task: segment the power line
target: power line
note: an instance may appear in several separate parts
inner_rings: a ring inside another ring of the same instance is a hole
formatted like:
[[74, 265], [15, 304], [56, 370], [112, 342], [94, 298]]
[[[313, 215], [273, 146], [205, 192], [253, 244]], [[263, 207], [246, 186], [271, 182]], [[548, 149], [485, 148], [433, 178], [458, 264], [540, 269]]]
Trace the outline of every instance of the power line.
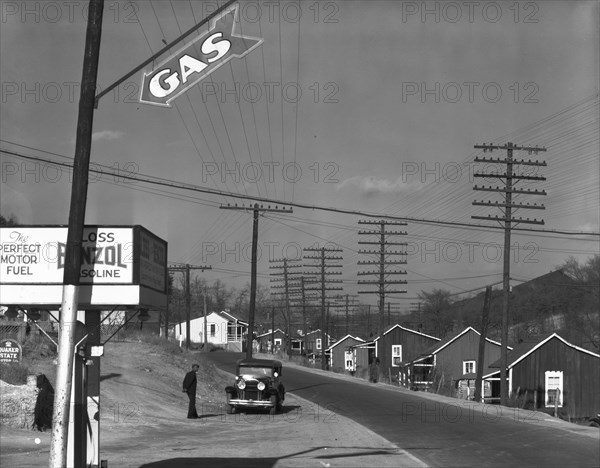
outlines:
[[[296, 202], [290, 202], [242, 194], [183, 183], [139, 173], [140, 175], [120, 174], [121, 179], [134, 180], [151, 184], [170, 187], [178, 189], [255, 201], [289, 206], [297, 208], [366, 217], [388, 219], [409, 222], [419, 224], [445, 226], [460, 228], [504, 229], [500, 226], [492, 226], [462, 222], [457, 222], [390, 215], [339, 208], [327, 207]], [[579, 232], [555, 230], [524, 228], [513, 228], [514, 231], [547, 233], [561, 234], [567, 236], [595, 236], [600, 237], [600, 232]], [[26, 155], [0, 148], [0, 152], [24, 159], [54, 164], [60, 166], [72, 168], [72, 164], [58, 162], [50, 159]], [[105, 174], [102, 170], [90, 168], [90, 172]], [[113, 168], [95, 163], [96, 166], [110, 170]], [[65, 156], [60, 156], [66, 159], [72, 159]]]

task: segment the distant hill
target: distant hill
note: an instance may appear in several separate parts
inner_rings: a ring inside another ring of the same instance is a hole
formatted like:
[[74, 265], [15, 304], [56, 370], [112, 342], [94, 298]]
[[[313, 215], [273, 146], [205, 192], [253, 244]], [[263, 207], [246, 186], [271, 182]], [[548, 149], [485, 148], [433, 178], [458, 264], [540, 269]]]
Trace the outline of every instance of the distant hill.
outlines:
[[[517, 344], [530, 336], [557, 331], [570, 342], [596, 352], [600, 343], [598, 295], [587, 286], [573, 279], [561, 270], [557, 270], [512, 287], [509, 320], [509, 344]], [[463, 330], [466, 326], [471, 326], [478, 330], [481, 328], [481, 320], [485, 291], [476, 296], [456, 301], [441, 313], [452, 320], [453, 325], [447, 336]], [[504, 299], [502, 289], [494, 289], [492, 293], [492, 297], [488, 329], [488, 336], [493, 339], [500, 339], [501, 321]], [[413, 315], [407, 320], [415, 320]]]

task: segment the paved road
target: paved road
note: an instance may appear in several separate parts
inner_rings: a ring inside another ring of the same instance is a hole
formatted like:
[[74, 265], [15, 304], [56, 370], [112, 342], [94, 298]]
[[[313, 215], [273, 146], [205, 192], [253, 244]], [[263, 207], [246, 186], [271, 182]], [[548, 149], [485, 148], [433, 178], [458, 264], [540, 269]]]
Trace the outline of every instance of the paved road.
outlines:
[[[354, 379], [329, 376], [324, 373], [304, 370], [298, 367], [286, 366], [283, 377], [287, 390], [318, 405], [323, 417], [335, 418], [334, 412], [354, 420], [422, 460], [430, 466], [449, 467], [596, 467], [600, 466], [600, 439], [553, 427], [553, 423], [533, 424], [523, 421], [532, 414], [510, 410], [512, 417], [498, 416], [499, 407], [491, 405], [465, 406], [424, 398], [417, 392], [403, 391], [385, 386], [352, 381]], [[218, 366], [229, 372], [234, 372], [234, 361], [244, 356], [234, 353], [215, 352], [209, 355]], [[541, 419], [546, 417], [540, 413], [534, 413]]]

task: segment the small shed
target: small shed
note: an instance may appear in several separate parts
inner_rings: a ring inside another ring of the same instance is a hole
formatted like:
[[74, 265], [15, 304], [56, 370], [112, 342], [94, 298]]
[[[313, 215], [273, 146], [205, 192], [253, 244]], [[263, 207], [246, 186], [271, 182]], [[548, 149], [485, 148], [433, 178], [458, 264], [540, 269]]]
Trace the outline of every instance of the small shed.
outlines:
[[356, 370], [356, 356], [354, 346], [360, 343], [364, 343], [363, 339], [348, 334], [329, 347], [325, 352], [329, 357], [330, 369], [336, 372], [342, 372], [347, 371], [353, 374]]
[[[508, 353], [507, 366], [509, 397], [518, 401], [520, 407], [527, 409], [538, 410], [557, 415], [569, 420], [580, 420], [598, 414], [600, 410], [600, 400], [598, 396], [598, 387], [600, 380], [600, 355], [572, 344], [556, 333], [551, 333], [524, 341]], [[498, 360], [490, 364], [490, 372], [483, 378], [488, 381], [499, 381], [501, 362]], [[499, 397], [499, 385], [493, 385], [492, 390], [492, 397]]]

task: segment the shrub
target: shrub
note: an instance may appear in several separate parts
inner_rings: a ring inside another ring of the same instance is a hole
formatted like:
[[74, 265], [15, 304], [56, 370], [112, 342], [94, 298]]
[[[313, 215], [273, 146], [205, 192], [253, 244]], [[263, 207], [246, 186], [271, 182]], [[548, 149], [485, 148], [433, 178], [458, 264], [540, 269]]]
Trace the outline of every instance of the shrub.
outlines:
[[432, 382], [431, 389], [432, 392], [442, 395], [455, 397], [456, 391], [451, 380], [445, 373], [442, 369], [438, 369], [434, 368], [431, 377]]

